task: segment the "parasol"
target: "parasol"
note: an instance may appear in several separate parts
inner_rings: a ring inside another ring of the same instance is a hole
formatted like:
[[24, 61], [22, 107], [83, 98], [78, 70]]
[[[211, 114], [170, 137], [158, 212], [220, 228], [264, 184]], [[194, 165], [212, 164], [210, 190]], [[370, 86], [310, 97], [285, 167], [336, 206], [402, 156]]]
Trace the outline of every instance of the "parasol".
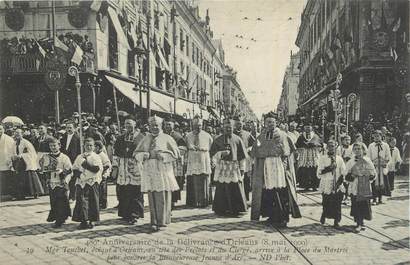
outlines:
[[12, 123], [14, 125], [24, 125], [24, 123], [19, 117], [15, 116], [9, 116], [5, 117], [2, 121], [2, 123]]

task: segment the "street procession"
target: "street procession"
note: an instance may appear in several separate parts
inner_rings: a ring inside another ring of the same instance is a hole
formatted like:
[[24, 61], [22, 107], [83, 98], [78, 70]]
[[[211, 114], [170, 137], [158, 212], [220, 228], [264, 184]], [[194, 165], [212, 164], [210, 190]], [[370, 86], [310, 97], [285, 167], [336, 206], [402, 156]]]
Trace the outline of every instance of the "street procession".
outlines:
[[259, 264], [276, 262], [294, 264], [409, 264], [410, 233], [409, 196], [410, 135], [409, 26], [410, 1], [405, 0], [270, 0], [204, 0], [10, 1], [0, 1], [0, 233], [0, 258], [4, 264], [98, 264], [186, 264]]

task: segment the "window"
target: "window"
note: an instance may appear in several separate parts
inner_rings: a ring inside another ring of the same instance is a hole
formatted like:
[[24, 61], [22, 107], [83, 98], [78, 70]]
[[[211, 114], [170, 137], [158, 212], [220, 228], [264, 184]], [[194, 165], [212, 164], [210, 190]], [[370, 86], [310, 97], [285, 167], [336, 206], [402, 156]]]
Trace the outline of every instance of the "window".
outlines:
[[[189, 47], [187, 44], [186, 51], [186, 56], [189, 56]], [[189, 37], [190, 36], [186, 35], [186, 42], [188, 45], [189, 41]]]
[[128, 75], [131, 76], [135, 77], [136, 75], [136, 67], [135, 58], [135, 54], [131, 52], [129, 52], [128, 55]]
[[180, 29], [180, 51], [183, 52], [184, 50], [184, 33], [182, 29]]
[[192, 62], [195, 63], [195, 45], [193, 41], [192, 44]]
[[196, 49], [196, 61], [195, 59], [197, 66], [199, 63], [199, 50], [197, 46]]
[[169, 24], [168, 26], [169, 21], [168, 14], [165, 13], [164, 16], [164, 35], [167, 39], [169, 36], [169, 31], [168, 33], [169, 27], [168, 28]]
[[185, 67], [183, 62], [181, 60], [180, 65], [180, 72], [183, 76], [185, 72]]
[[109, 64], [110, 68], [117, 70], [118, 70], [118, 47], [117, 34], [115, 29], [111, 20], [109, 22], [109, 41], [108, 45], [109, 53]]
[[147, 13], [149, 9], [149, 5], [148, 7], [149, 2], [147, 0], [143, 0], [141, 1], [142, 5], [142, 10], [143, 14], [147, 14]]
[[330, 10], [331, 2], [330, 4], [331, 0], [327, 0], [326, 3], [326, 20], [328, 20], [330, 15], [331, 9]]

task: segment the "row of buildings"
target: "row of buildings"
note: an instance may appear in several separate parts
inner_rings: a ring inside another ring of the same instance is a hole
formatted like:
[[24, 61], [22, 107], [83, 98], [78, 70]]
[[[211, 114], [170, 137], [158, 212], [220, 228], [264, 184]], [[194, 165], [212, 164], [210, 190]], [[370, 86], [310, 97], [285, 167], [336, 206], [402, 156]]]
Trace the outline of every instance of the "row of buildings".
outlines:
[[[323, 117], [333, 120], [336, 112], [343, 122], [359, 122], [374, 118], [391, 121], [396, 116], [407, 112], [410, 101], [410, 85], [408, 76], [410, 47], [409, 40], [409, 1], [405, 0], [308, 0], [301, 17], [301, 22], [295, 44], [300, 48], [298, 54], [292, 55], [284, 77], [282, 95], [277, 109], [285, 117], [301, 117], [312, 121], [319, 120]], [[339, 94], [336, 100], [334, 95], [336, 89]]]
[[204, 18], [200, 17], [197, 1], [135, 0], [81, 1], [65, 0], [67, 1], [2, 1], [0, 7], [0, 52], [1, 112], [3, 116], [13, 114], [34, 122], [51, 120], [72, 115], [77, 109], [75, 78], [66, 74], [69, 67], [73, 65], [78, 67], [81, 86], [81, 103], [84, 112], [91, 112], [104, 116], [121, 110], [130, 113], [140, 113], [147, 114], [147, 109], [158, 115], [173, 115], [180, 118], [191, 118], [197, 114], [208, 120], [219, 120], [224, 117], [240, 113], [247, 120], [256, 120], [256, 116], [251, 109], [237, 80], [235, 71], [225, 64], [225, 56], [221, 40], [214, 39], [210, 24], [210, 17], [207, 10]]

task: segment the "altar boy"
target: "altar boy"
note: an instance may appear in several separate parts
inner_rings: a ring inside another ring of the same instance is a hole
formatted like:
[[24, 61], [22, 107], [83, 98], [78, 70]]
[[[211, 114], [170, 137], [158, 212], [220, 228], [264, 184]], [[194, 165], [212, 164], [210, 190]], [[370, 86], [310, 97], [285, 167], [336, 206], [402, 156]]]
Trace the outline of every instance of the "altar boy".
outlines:
[[50, 153], [44, 154], [40, 160], [40, 164], [41, 170], [47, 178], [50, 200], [50, 206], [51, 208], [47, 220], [49, 222], [55, 221], [53, 228], [60, 228], [62, 225], [71, 214], [68, 196], [68, 184], [72, 175], [72, 165], [69, 157], [66, 155], [60, 152], [60, 141], [54, 137], [49, 142]]

